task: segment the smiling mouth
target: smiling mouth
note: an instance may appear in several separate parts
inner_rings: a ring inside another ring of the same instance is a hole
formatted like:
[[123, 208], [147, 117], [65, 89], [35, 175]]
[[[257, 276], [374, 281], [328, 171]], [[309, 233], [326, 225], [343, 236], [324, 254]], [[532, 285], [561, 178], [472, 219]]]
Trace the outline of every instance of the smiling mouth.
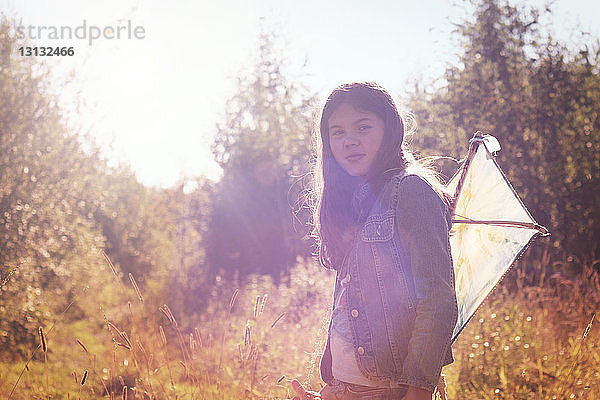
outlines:
[[348, 156], [347, 155], [346, 159], [351, 162], [355, 162], [360, 160], [367, 155], [363, 154], [353, 154]]

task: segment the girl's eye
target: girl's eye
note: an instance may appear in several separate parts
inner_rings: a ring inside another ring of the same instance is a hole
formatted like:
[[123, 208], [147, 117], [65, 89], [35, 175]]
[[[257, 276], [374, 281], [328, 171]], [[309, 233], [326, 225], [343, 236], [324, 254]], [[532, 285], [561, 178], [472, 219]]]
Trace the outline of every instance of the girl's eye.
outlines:
[[342, 134], [343, 134], [343, 130], [335, 130], [331, 132], [331, 136], [338, 136]]
[[371, 128], [371, 126], [367, 125], [361, 125], [360, 127], [359, 125], [359, 130], [361, 131], [365, 131]]

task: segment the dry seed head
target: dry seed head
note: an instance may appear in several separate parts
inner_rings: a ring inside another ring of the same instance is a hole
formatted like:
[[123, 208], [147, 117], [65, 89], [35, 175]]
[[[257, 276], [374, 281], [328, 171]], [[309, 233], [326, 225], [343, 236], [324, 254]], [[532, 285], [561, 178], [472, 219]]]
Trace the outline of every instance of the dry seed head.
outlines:
[[174, 317], [171, 311], [168, 306], [169, 305], [163, 304], [159, 309], [166, 317], [170, 322], [172, 324], [176, 327], [178, 326], [177, 322]]
[[118, 278], [119, 278], [117, 271], [112, 262], [105, 252], [102, 249], [101, 252], [105, 259], [109, 265], [114, 275]]
[[141, 303], [144, 303], [144, 300], [140, 290], [132, 274], [130, 272], [129, 274], [129, 278], [136, 293]]
[[187, 364], [180, 360], [179, 362], [182, 366], [184, 368], [185, 376], [188, 377], [189, 377], [190, 373], [189, 375]]
[[234, 306], [239, 293], [239, 289], [236, 288], [234, 291], [230, 300], [229, 307], [229, 312], [231, 312]]
[[136, 342], [140, 350], [145, 357], [147, 359], [148, 359], [148, 355], [142, 343], [138, 340]]
[[171, 322], [170, 317], [170, 316], [167, 312], [163, 307], [164, 306], [160, 306], [159, 309], [167, 319], [170, 323]]
[[252, 349], [252, 346], [244, 346], [244, 353], [242, 356], [242, 360], [240, 361], [249, 360]]
[[109, 328], [113, 330], [114, 332], [119, 333], [120, 333], [120, 331], [116, 325], [107, 319], [105, 319], [106, 322]]
[[595, 313], [593, 313], [592, 317], [589, 323], [586, 328], [582, 337], [582, 339], [585, 339], [589, 332], [593, 323], [595, 317]]
[[202, 346], [202, 341], [199, 329], [196, 327], [195, 329], [194, 327], [195, 338], [199, 347], [201, 348]]
[[128, 400], [128, 388], [127, 386], [123, 386], [123, 390], [122, 399], [124, 400]]
[[0, 284], [0, 288], [2, 288], [9, 280], [11, 276], [12, 275], [16, 272], [18, 268], [13, 268], [5, 277]]
[[39, 326], [38, 331], [40, 337], [42, 350], [44, 353], [47, 352], [47, 344], [45, 335], [42, 327], [40, 327]]
[[249, 360], [254, 360], [257, 358], [258, 352], [258, 347], [254, 344], [252, 344], [249, 352], [247, 358]]
[[128, 345], [130, 349], [134, 347], [129, 339], [127, 332], [123, 331], [120, 331], [121, 335], [125, 340], [126, 344]]
[[127, 349], [127, 350], [131, 350], [131, 347], [125, 343], [117, 342], [116, 345]]
[[255, 302], [254, 313], [253, 313], [255, 320], [258, 314], [259, 307], [260, 301], [261, 300], [260, 296], [257, 296]]
[[165, 335], [164, 331], [161, 324], [160, 326], [159, 324], [159, 331], [161, 339], [162, 342], [165, 347], [167, 344], [166, 336]]
[[248, 321], [245, 328], [244, 345], [246, 346], [250, 344], [251, 342], [251, 328], [250, 321]]
[[131, 343], [126, 333], [127, 332], [122, 331], [113, 323], [107, 319], [106, 321], [108, 326], [118, 335], [123, 343], [117, 343], [117, 345], [120, 345], [129, 349], [133, 348], [132, 347]]
[[78, 383], [77, 375], [76, 371], [72, 371], [71, 375], [73, 376], [76, 384]]
[[276, 383], [278, 384], [282, 382], [286, 377], [286, 375], [282, 375], [277, 381]]
[[285, 312], [282, 312], [274, 321], [271, 326], [272, 329], [285, 315]]
[[88, 350], [84, 344], [77, 338], [76, 337], [76, 341], [82, 348], [86, 353], [89, 353]]
[[262, 299], [259, 311], [259, 315], [262, 315], [264, 311], [265, 306], [268, 295], [266, 294], [264, 294], [262, 298]]
[[88, 375], [88, 370], [85, 370], [84, 374], [81, 381], [81, 382], [82, 387], [85, 383]]

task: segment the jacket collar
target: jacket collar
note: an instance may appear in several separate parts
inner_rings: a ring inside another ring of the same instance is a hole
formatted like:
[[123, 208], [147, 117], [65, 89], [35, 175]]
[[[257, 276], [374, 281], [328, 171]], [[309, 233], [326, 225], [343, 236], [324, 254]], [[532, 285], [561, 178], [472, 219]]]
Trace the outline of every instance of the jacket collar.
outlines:
[[376, 200], [379, 193], [382, 190], [386, 183], [390, 181], [394, 176], [403, 175], [406, 173], [406, 169], [394, 168], [385, 171], [381, 176], [359, 184], [353, 194], [352, 203], [353, 212], [356, 217], [358, 222], [362, 221], [368, 214]]
[[359, 185], [356, 189], [353, 195], [352, 202], [353, 213], [356, 219], [356, 222], [361, 222], [368, 214], [376, 198], [373, 188], [372, 182], [366, 182]]

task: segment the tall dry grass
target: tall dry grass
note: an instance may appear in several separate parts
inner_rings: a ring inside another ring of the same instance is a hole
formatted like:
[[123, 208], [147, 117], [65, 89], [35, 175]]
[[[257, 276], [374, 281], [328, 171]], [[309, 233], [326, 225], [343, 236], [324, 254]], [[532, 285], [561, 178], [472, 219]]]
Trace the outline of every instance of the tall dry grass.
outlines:
[[[295, 377], [316, 391], [320, 388], [318, 362], [325, 340], [331, 302], [333, 275], [314, 265], [297, 265], [288, 281], [276, 285], [269, 277], [253, 276], [240, 284], [219, 280], [210, 294], [210, 304], [196, 316], [179, 315], [144, 291], [131, 275], [129, 285], [124, 285], [116, 268], [111, 264], [116, 284], [129, 299], [119, 307], [101, 310], [96, 320], [82, 321], [44, 331], [46, 361], [37, 354], [24, 368], [24, 363], [5, 363], [0, 365], [0, 397], [6, 398], [14, 386], [12, 399], [50, 398], [57, 399], [278, 399], [291, 397], [289, 382]], [[449, 399], [600, 399], [600, 352], [598, 348], [599, 330], [596, 324], [590, 322], [600, 303], [600, 285], [594, 263], [582, 264], [576, 276], [549, 270], [568, 271], [564, 266], [555, 265], [553, 269], [540, 260], [523, 259], [479, 310], [454, 345], [455, 363], [445, 368]], [[18, 385], [14, 385], [20, 372], [24, 374]]]
[[[559, 272], [548, 273], [548, 269], [537, 260], [524, 260], [506, 277], [504, 282], [490, 296], [454, 344], [456, 362], [447, 368], [450, 398], [463, 399], [600, 399], [600, 353], [598, 342], [600, 329], [592, 322], [600, 306], [600, 288], [598, 271], [592, 267], [593, 263], [580, 265], [581, 271], [575, 276]], [[556, 265], [562, 270], [569, 270]]]

